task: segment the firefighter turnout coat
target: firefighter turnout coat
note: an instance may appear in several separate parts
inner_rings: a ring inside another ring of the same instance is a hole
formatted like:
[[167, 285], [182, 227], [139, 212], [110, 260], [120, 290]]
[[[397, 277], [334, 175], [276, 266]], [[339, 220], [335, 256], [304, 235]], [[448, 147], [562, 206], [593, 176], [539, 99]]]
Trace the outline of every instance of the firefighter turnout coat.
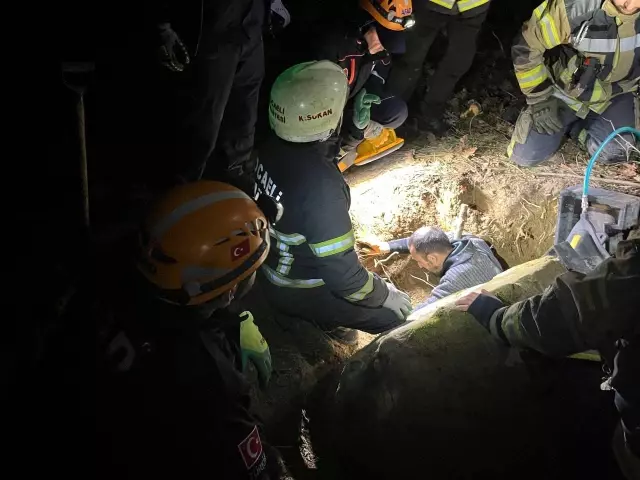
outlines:
[[388, 290], [384, 282], [361, 265], [354, 249], [354, 234], [349, 214], [351, 198], [349, 188], [333, 161], [339, 149], [338, 140], [332, 138], [324, 142], [297, 144], [284, 141], [273, 135], [261, 150], [256, 169], [255, 200], [266, 194], [280, 202], [284, 208], [284, 214], [275, 227], [270, 227], [271, 241], [270, 254], [261, 268], [263, 273], [272, 284], [287, 289], [310, 289], [326, 286], [337, 297], [366, 307], [380, 307], [388, 297]]
[[490, 0], [429, 0], [428, 5], [430, 9], [441, 13], [453, 15], [460, 15], [464, 17], [472, 17], [484, 12], [489, 9]]
[[521, 33], [516, 39], [512, 48], [512, 53], [517, 80], [521, 89], [528, 99], [528, 104], [534, 104], [553, 95], [561, 99], [581, 118], [585, 118], [590, 110], [600, 114], [608, 108], [612, 97], [628, 92], [637, 91], [640, 78], [640, 13], [625, 15], [619, 12], [610, 0], [546, 0], [535, 9], [530, 20], [525, 23]]

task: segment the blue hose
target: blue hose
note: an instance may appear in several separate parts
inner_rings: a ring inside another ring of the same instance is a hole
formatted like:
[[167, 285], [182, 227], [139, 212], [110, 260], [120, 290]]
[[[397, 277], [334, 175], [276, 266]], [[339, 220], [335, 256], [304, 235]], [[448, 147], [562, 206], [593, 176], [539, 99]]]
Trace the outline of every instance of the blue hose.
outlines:
[[630, 127], [622, 127], [615, 130], [604, 140], [600, 146], [593, 155], [590, 160], [586, 169], [583, 185], [583, 196], [587, 196], [591, 173], [594, 165], [597, 159], [607, 144], [615, 137], [620, 134], [627, 133], [631, 133], [635, 134], [640, 139], [640, 131], [634, 128]]
[[627, 133], [631, 133], [640, 139], [640, 131], [631, 127], [622, 127], [613, 131], [602, 143], [591, 158], [586, 169], [583, 182], [582, 203], [582, 215], [584, 215], [588, 206], [588, 192], [591, 173], [594, 165], [597, 159], [607, 144], [619, 134]]

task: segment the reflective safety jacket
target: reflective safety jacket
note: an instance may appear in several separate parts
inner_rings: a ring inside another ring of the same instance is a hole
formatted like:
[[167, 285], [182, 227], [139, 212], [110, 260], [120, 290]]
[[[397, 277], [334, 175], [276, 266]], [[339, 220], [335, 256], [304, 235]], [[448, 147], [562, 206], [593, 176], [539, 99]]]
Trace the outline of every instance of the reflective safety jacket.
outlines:
[[491, 0], [429, 0], [429, 5], [430, 9], [437, 11], [441, 13], [456, 15], [459, 14], [466, 17], [474, 16], [485, 11], [489, 8], [489, 4]]
[[575, 111], [580, 118], [585, 118], [589, 110], [601, 113], [609, 107], [612, 96], [637, 90], [640, 77], [640, 13], [622, 15], [609, 0], [546, 0], [536, 8], [530, 20], [525, 23], [521, 33], [516, 39], [512, 48], [512, 53], [517, 80], [530, 105], [534, 104], [553, 95], [561, 99]]
[[325, 285], [337, 296], [364, 306], [381, 307], [388, 295], [386, 284], [377, 276], [367, 271], [360, 263], [354, 248], [354, 235], [349, 215], [350, 201], [350, 191], [340, 172], [333, 162], [339, 148], [338, 141], [331, 139], [325, 142], [298, 144], [283, 141], [273, 135], [261, 149], [256, 169], [255, 199], [266, 193], [283, 204], [284, 214], [275, 227], [271, 227], [271, 247], [269, 256], [261, 268], [265, 276], [275, 285], [285, 288], [317, 288]]
[[496, 300], [493, 307], [484, 310], [478, 320], [495, 336], [516, 348], [530, 348], [550, 356], [562, 357], [593, 349], [597, 349], [611, 372], [610, 386], [616, 393], [615, 403], [621, 415], [627, 446], [640, 458], [640, 324], [638, 292], [640, 288], [640, 239], [619, 242], [615, 258], [607, 259], [586, 276], [572, 271], [559, 276], [543, 293], [506, 307]]

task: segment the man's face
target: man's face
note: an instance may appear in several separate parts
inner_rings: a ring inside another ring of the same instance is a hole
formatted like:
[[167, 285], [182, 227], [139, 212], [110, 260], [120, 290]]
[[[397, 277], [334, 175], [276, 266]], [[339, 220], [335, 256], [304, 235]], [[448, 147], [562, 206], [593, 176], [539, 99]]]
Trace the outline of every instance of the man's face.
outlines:
[[434, 254], [429, 254], [425, 255], [417, 252], [413, 246], [414, 245], [410, 245], [410, 253], [412, 257], [418, 264], [422, 268], [428, 271], [428, 272], [439, 276], [442, 272], [443, 263], [439, 256]]
[[611, 0], [616, 7], [621, 13], [629, 15], [634, 14], [640, 10], [640, 0]]

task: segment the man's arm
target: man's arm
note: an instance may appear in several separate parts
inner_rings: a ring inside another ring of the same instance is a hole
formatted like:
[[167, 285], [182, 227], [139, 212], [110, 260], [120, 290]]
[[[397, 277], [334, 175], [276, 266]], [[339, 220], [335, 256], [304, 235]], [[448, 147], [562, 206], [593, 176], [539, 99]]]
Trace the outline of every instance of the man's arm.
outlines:
[[547, 99], [551, 96], [553, 89], [553, 84], [544, 62], [544, 52], [559, 45], [569, 43], [571, 32], [563, 0], [546, 0], [537, 7], [529, 20], [524, 24], [521, 32], [514, 41], [512, 48], [512, 54], [517, 80], [522, 91], [526, 95], [528, 104], [534, 104]]
[[314, 205], [313, 210], [310, 215], [305, 234], [310, 249], [317, 259], [316, 263], [319, 275], [331, 291], [336, 295], [349, 301], [370, 307], [379, 307], [384, 303], [388, 295], [388, 290], [384, 282], [376, 275], [368, 271], [362, 266], [354, 249], [355, 239], [345, 200], [336, 196], [332, 196], [325, 203]]
[[560, 277], [540, 295], [536, 295], [507, 307], [493, 295], [472, 293], [456, 302], [460, 309], [466, 310], [493, 335], [512, 347], [521, 348], [530, 348], [550, 356], [562, 357], [590, 349], [595, 347], [589, 346], [581, 332], [580, 323], [580, 316], [572, 294], [565, 281], [579, 280], [580, 274], [569, 272]]
[[432, 291], [430, 295], [425, 302], [415, 307], [416, 310], [420, 308], [424, 307], [440, 299], [448, 296], [461, 290], [463, 288], [457, 288], [450, 280], [446, 274], [444, 275], [441, 280], [438, 284]]
[[406, 254], [410, 253], [409, 246], [409, 237], [396, 240], [392, 240], [386, 243], [388, 244], [388, 249], [389, 253], [396, 252]]

